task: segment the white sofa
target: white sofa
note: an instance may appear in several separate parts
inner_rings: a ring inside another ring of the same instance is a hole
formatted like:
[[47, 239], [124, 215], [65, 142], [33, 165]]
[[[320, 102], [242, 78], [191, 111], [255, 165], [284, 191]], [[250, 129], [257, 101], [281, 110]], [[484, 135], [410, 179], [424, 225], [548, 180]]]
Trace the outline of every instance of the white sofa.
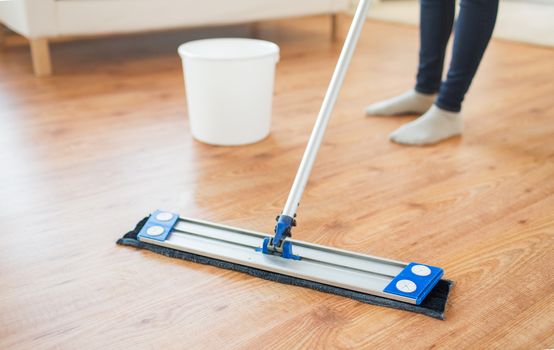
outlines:
[[34, 69], [36, 76], [50, 75], [52, 71], [50, 58], [48, 41], [53, 38], [89, 35], [122, 33], [196, 26], [231, 24], [289, 17], [319, 14], [333, 14], [347, 10], [351, 0], [177, 0], [0, 0], [0, 22], [15, 32], [29, 39]]

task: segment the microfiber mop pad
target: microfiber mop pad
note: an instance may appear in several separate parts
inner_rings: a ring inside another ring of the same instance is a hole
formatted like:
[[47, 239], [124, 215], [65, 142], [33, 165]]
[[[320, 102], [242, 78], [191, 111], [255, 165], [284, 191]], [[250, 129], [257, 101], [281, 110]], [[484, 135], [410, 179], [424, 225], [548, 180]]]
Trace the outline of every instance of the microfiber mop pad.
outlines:
[[149, 218], [145, 218], [138, 223], [134, 229], [126, 234], [116, 242], [117, 244], [135, 247], [142, 249], [146, 249], [158, 254], [180, 259], [227, 269], [248, 274], [252, 276], [276, 282], [308, 288], [323, 292], [350, 298], [368, 304], [393, 308], [397, 309], [421, 314], [443, 320], [447, 301], [453, 282], [449, 280], [441, 279], [420, 305], [415, 305], [337, 287], [267, 271], [194, 254], [155, 245], [139, 241], [137, 236], [143, 226]]

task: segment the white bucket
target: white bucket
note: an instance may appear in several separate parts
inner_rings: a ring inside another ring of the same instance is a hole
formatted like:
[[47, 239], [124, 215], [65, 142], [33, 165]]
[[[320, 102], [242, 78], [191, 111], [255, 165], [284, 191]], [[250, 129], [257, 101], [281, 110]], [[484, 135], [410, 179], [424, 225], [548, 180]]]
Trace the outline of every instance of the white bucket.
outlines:
[[220, 38], [194, 41], [183, 44], [177, 49], [183, 61], [183, 65], [191, 131], [194, 138], [205, 143], [217, 145], [238, 145], [252, 143], [262, 140], [269, 134], [271, 115], [275, 68], [279, 58], [279, 47], [273, 43], [261, 40], [238, 38]]

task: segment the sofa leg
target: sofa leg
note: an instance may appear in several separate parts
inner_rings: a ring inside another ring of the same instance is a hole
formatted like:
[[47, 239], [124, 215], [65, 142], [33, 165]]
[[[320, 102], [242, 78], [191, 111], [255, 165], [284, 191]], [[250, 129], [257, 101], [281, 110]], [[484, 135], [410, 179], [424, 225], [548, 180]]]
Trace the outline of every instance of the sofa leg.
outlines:
[[337, 14], [333, 14], [330, 16], [331, 22], [331, 39], [333, 42], [337, 40], [338, 32], [338, 16]]
[[44, 38], [40, 38], [36, 39], [30, 39], [30, 44], [32, 60], [34, 73], [36, 77], [48, 76], [52, 74], [52, 67], [49, 46], [48, 39]]
[[0, 25], [0, 48], [4, 48], [5, 46], [6, 41], [7, 37], [7, 27], [5, 27], [1, 22]]
[[254, 22], [250, 24], [250, 36], [253, 38], [258, 38], [260, 37], [260, 33], [259, 22]]

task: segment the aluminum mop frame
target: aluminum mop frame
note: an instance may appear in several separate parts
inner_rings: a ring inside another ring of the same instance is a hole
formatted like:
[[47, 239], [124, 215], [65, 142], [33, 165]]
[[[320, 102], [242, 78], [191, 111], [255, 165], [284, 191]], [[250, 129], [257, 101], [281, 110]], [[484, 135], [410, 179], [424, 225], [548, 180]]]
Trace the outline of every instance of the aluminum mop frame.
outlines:
[[323, 138], [330, 117], [342, 85], [370, 6], [371, 0], [360, 0], [355, 15], [319, 113], [283, 211], [278, 217], [273, 236], [243, 229], [197, 220], [182, 218], [177, 214], [161, 211], [154, 212], [140, 228], [136, 237], [140, 242], [206, 258], [226, 264], [228, 263], [334, 287], [343, 290], [357, 292], [411, 304], [419, 305], [440, 280], [444, 271], [437, 267], [416, 263], [405, 263], [304, 242], [291, 239], [291, 228], [296, 225], [296, 212]]

